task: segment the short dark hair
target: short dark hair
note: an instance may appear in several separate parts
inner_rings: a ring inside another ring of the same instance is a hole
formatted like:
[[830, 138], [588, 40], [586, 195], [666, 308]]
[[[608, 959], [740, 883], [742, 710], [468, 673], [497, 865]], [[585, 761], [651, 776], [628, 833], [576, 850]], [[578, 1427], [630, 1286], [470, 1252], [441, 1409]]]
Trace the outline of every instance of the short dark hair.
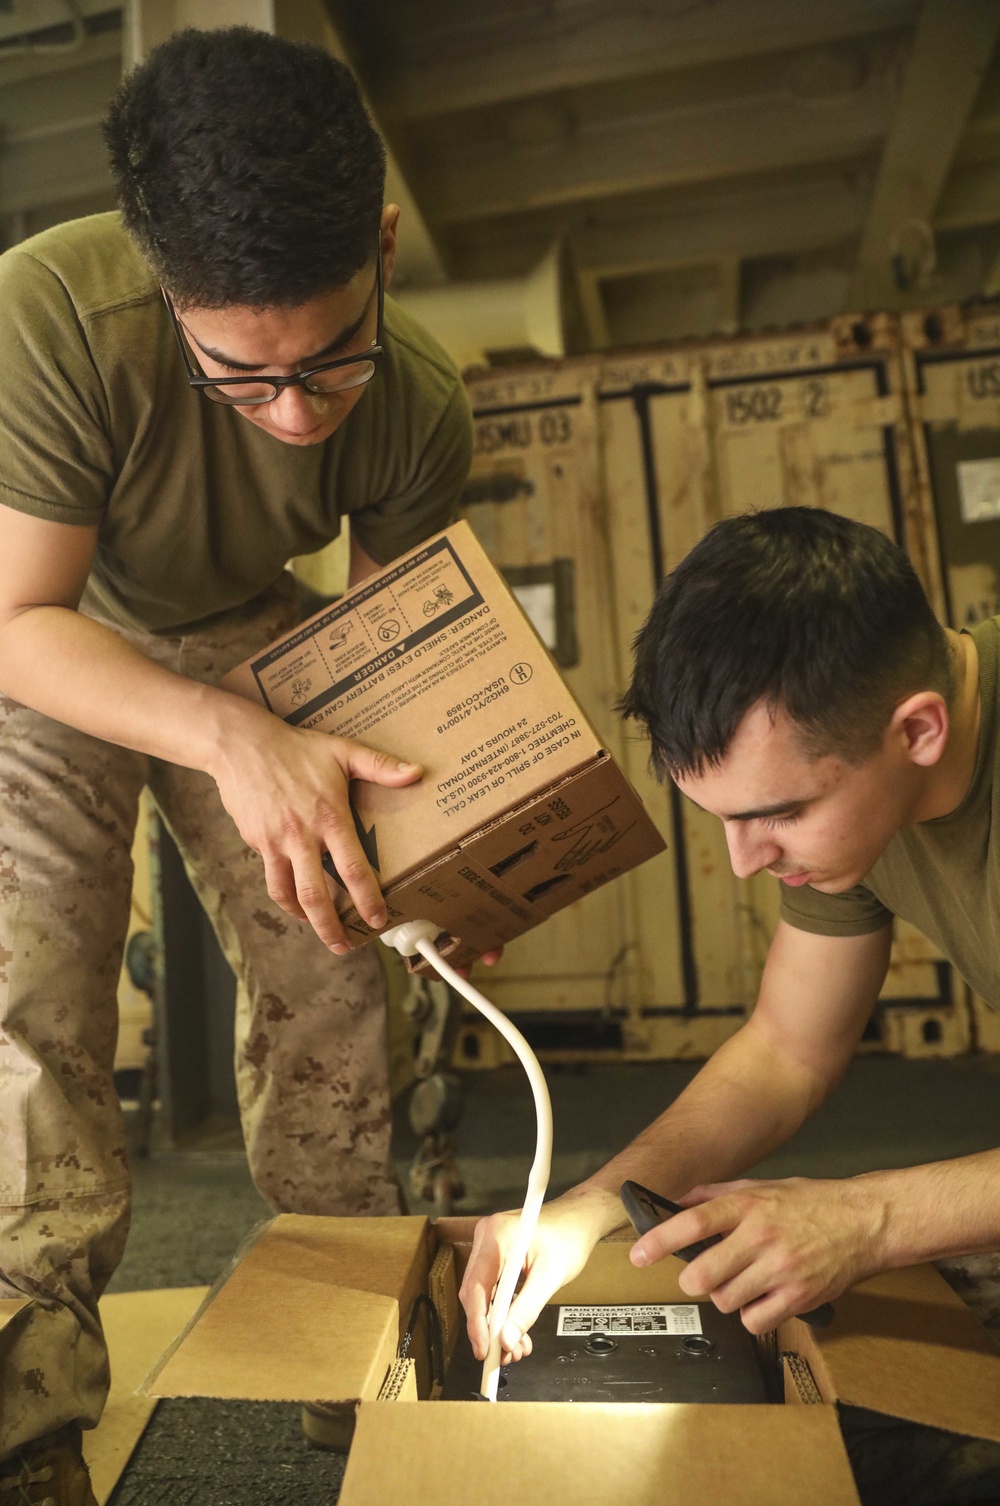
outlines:
[[123, 80], [103, 127], [125, 226], [164, 285], [181, 306], [294, 307], [347, 282], [376, 255], [384, 191], [385, 153], [349, 69], [322, 48], [241, 26], [210, 31], [186, 29], [173, 34]]
[[634, 678], [618, 709], [644, 724], [651, 738], [654, 767], [660, 775], [699, 775], [721, 763], [744, 715], [759, 702], [785, 708], [800, 730], [802, 746], [810, 757], [833, 753], [856, 765], [873, 754], [899, 700], [919, 689], [935, 689], [950, 700], [953, 687], [948, 641], [903, 550], [875, 528], [815, 508], [781, 507], [732, 517], [714, 526], [662, 583], [652, 609], [635, 642]]

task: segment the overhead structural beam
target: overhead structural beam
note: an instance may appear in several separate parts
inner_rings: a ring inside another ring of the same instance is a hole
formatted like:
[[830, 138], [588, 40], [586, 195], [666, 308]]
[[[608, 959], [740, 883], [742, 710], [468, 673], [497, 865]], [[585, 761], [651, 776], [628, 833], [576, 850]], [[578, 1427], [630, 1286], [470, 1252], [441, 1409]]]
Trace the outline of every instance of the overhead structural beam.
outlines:
[[[560, 233], [568, 235], [581, 282], [645, 273], [683, 265], [707, 264], [733, 255], [745, 261], [776, 256], [796, 256], [857, 243], [864, 228], [874, 173], [859, 168], [818, 170], [799, 182], [774, 182], [759, 176], [666, 196], [661, 202], [641, 205], [612, 198], [599, 205], [586, 200], [568, 210], [557, 207], [465, 224], [453, 231], [453, 249], [467, 276], [512, 275], [537, 259]], [[933, 220], [935, 230], [969, 229], [996, 224], [1000, 217], [1000, 161], [966, 165], [952, 173]]]
[[[470, 7], [470, 19], [453, 28], [464, 44], [448, 56], [449, 33], [433, 5], [415, 6], [403, 21], [404, 33], [393, 40], [406, 53], [406, 26], [420, 35], [419, 51], [430, 61], [408, 56], [398, 71], [387, 70], [377, 81], [377, 99], [385, 119], [415, 120], [609, 81], [676, 71], [798, 47], [827, 45], [912, 24], [914, 0], [837, 0], [836, 4], [803, 4], [801, 0], [714, 0], [711, 4], [662, 5], [630, 0], [610, 6], [606, 0], [580, 0], [572, 5], [522, 7], [511, 18], [490, 6]], [[478, 44], [473, 67], [469, 61], [469, 46]]]
[[862, 228], [866, 196], [857, 175], [822, 173], [809, 182], [776, 187], [748, 182], [722, 202], [673, 207], [667, 203], [658, 213], [603, 215], [598, 222], [575, 229], [571, 238], [577, 268], [603, 276], [639, 273], [673, 265], [800, 254], [847, 242], [858, 236]]
[[894, 306], [905, 293], [907, 242], [923, 225], [930, 226], [958, 145], [1000, 33], [1000, 4], [995, 0], [924, 0], [911, 52], [885, 144], [849, 296], [850, 308]]
[[888, 128], [891, 107], [886, 74], [877, 70], [855, 93], [816, 109], [778, 90], [752, 99], [727, 99], [710, 108], [683, 108], [649, 113], [637, 119], [591, 122], [554, 148], [528, 153], [506, 141], [449, 154], [435, 166], [428, 164], [425, 204], [433, 222], [453, 224], [557, 205], [756, 173], [842, 161], [871, 153]]
[[[240, 24], [300, 40], [314, 41], [344, 61], [350, 61], [321, 0], [239, 0], [239, 5], [230, 0], [126, 0], [124, 62], [126, 69], [141, 61], [153, 47], [177, 30], [190, 25], [205, 30]], [[400, 284], [436, 285], [446, 281], [444, 267], [424, 219], [394, 156], [387, 148], [386, 201], [398, 204], [402, 210], [400, 240], [395, 275]]]

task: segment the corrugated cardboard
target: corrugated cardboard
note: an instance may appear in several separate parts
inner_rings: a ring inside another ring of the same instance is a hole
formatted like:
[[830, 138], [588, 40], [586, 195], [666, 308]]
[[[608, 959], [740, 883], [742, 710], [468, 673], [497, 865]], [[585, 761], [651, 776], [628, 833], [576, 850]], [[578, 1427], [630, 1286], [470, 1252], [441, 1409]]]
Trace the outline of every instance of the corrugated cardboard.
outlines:
[[[358, 1427], [342, 1498], [345, 1506], [388, 1500], [433, 1506], [453, 1499], [456, 1478], [475, 1478], [477, 1498], [490, 1506], [515, 1496], [522, 1506], [546, 1506], [556, 1501], [660, 1503], [666, 1482], [685, 1480], [685, 1497], [705, 1506], [731, 1502], [856, 1503], [833, 1404], [838, 1399], [922, 1423], [1000, 1441], [1000, 1350], [931, 1267], [881, 1274], [840, 1299], [833, 1325], [818, 1335], [796, 1319], [782, 1328], [780, 1339], [804, 1382], [791, 1390], [791, 1400], [816, 1404], [781, 1407], [654, 1407], [536, 1404], [502, 1407], [411, 1399], [430, 1394], [411, 1358], [398, 1362], [395, 1348], [417, 1293], [433, 1287], [450, 1343], [463, 1325], [454, 1282], [467, 1260], [474, 1220], [304, 1218], [284, 1214], [265, 1227], [149, 1381], [151, 1394], [360, 1401]], [[628, 1261], [629, 1238], [599, 1243], [584, 1271], [553, 1298], [554, 1302], [687, 1301], [677, 1283], [682, 1264], [670, 1259], [639, 1271]], [[442, 1251], [449, 1255], [448, 1281], [441, 1279]]]
[[569, 1503], [603, 1506], [663, 1506], [670, 1501], [693, 1506], [859, 1506], [852, 1475], [832, 1408], [654, 1406], [542, 1403], [507, 1406], [378, 1402], [362, 1407], [340, 1497], [340, 1506], [450, 1506], [462, 1495], [479, 1506], [564, 1506]]
[[[414, 917], [431, 920], [452, 938], [448, 959], [460, 964], [530, 929], [555, 912], [662, 850], [664, 844], [640, 802], [573, 698], [527, 618], [464, 522], [422, 545], [226, 676], [223, 687], [259, 701], [295, 726], [338, 734], [425, 766], [421, 783], [396, 791], [360, 781], [351, 786], [357, 829], [386, 896], [390, 926]], [[363, 943], [374, 934], [341, 893], [344, 924], [354, 942]]]
[[429, 1262], [425, 1221], [411, 1218], [379, 1219], [379, 1238], [372, 1240], [371, 1220], [281, 1215], [257, 1229], [230, 1269], [153, 1372], [147, 1387], [154, 1396], [208, 1396], [261, 1400], [356, 1400], [376, 1398], [395, 1358], [404, 1323], [417, 1291], [425, 1288]]
[[800, 1353], [806, 1359], [823, 1400], [837, 1401], [881, 1411], [918, 1423], [1000, 1442], [1000, 1349], [970, 1310], [932, 1266], [918, 1266], [881, 1274], [866, 1281], [836, 1300], [834, 1321], [828, 1329], [816, 1332], [797, 1319], [782, 1329], [783, 1348]]

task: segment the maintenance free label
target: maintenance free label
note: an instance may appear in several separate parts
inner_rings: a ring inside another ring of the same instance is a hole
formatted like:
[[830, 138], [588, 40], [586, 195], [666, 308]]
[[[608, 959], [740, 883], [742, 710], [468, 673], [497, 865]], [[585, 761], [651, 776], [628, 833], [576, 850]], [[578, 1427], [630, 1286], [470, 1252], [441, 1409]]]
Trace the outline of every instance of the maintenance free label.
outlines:
[[563, 1306], [559, 1308], [557, 1336], [582, 1337], [597, 1333], [621, 1336], [647, 1337], [652, 1334], [669, 1335], [702, 1334], [702, 1327], [698, 1304], [631, 1304], [618, 1306]]

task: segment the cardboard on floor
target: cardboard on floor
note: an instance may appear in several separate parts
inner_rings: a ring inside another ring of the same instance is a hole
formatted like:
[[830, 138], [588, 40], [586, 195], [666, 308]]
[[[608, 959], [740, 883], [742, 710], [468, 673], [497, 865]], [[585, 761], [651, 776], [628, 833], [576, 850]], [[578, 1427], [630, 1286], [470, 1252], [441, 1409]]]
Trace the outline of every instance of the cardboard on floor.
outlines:
[[84, 1434], [83, 1455], [89, 1467], [95, 1496], [101, 1506], [108, 1501], [157, 1404], [155, 1399], [140, 1392], [140, 1386], [164, 1348], [193, 1314], [207, 1295], [207, 1287], [144, 1291], [106, 1295], [100, 1302], [100, 1313], [110, 1355], [112, 1383], [107, 1405], [97, 1428]]

